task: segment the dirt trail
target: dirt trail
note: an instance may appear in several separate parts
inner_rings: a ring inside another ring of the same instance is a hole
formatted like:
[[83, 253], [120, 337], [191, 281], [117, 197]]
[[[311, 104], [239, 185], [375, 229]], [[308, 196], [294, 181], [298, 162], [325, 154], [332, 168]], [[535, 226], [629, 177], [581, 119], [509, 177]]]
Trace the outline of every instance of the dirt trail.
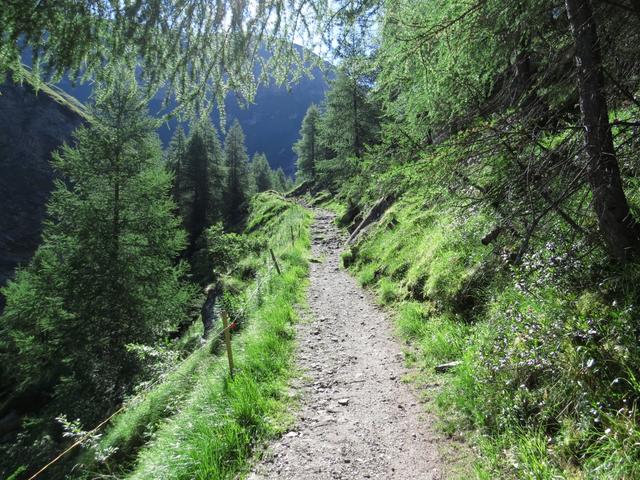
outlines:
[[406, 372], [400, 347], [393, 341], [390, 321], [349, 274], [339, 269], [339, 255], [345, 239], [333, 224], [333, 214], [317, 209], [312, 234], [312, 253], [322, 263], [312, 263], [308, 301], [313, 318], [298, 325], [298, 342], [297, 363], [308, 375], [299, 384], [302, 405], [294, 429], [270, 447], [265, 457], [249, 476], [250, 480], [275, 479], [411, 479], [432, 480], [444, 478], [437, 447], [438, 437], [431, 427], [423, 409], [408, 386], [400, 381]]

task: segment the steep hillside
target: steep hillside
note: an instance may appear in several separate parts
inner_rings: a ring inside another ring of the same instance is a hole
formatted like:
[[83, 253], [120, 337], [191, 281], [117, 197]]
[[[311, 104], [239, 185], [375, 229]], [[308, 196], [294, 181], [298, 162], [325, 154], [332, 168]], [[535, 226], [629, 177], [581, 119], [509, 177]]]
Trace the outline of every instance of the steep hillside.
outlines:
[[[72, 131], [83, 122], [82, 112], [63, 96], [49, 89], [43, 89], [36, 94], [33, 88], [25, 82], [21, 86], [8, 81], [0, 86], [0, 192], [2, 200], [0, 211], [0, 287], [10, 278], [16, 266], [28, 262], [39, 243], [46, 202], [53, 185], [53, 173], [49, 162], [53, 151], [70, 138]], [[0, 309], [3, 301], [0, 295]]]
[[[352, 235], [343, 260], [362, 284], [376, 290], [380, 302], [394, 311], [399, 332], [416, 348], [408, 357], [420, 370], [425, 384], [442, 386], [438, 401], [447, 434], [467, 437], [477, 445], [479, 478], [620, 480], [640, 478], [640, 357], [639, 302], [640, 216], [638, 145], [640, 74], [638, 59], [638, 17], [627, 2], [608, 3], [585, 0], [512, 2], [482, 1], [385, 1], [373, 83], [360, 67], [368, 58], [347, 59], [327, 96], [326, 108], [308, 129], [306, 177], [338, 197], [341, 223]], [[314, 200], [325, 201], [332, 195], [325, 191]], [[366, 107], [383, 115], [362, 115]]]
[[[233, 352], [236, 375], [230, 379], [226, 353], [221, 342], [222, 324], [218, 318], [212, 335], [182, 362], [172, 365], [149, 385], [141, 385], [140, 392], [125, 403], [123, 411], [106, 426], [103, 436], [88, 444], [71, 478], [93, 478], [102, 473], [116, 474], [120, 478], [176, 479], [199, 478], [231, 479], [247, 469], [252, 456], [266, 439], [279, 436], [289, 423], [292, 400], [286, 393], [287, 382], [293, 373], [294, 325], [299, 317], [294, 305], [302, 302], [307, 283], [308, 270], [310, 212], [272, 191], [255, 196], [244, 240], [262, 246], [260, 250], [245, 251], [234, 278], [228, 282], [228, 293], [236, 292], [235, 299], [224, 304], [236, 326], [233, 330]], [[203, 326], [198, 322], [187, 336], [199, 338]], [[56, 472], [60, 475], [74, 464], [73, 457]], [[278, 271], [265, 247], [271, 248], [278, 263]], [[248, 271], [253, 273], [250, 278], [245, 278]]]

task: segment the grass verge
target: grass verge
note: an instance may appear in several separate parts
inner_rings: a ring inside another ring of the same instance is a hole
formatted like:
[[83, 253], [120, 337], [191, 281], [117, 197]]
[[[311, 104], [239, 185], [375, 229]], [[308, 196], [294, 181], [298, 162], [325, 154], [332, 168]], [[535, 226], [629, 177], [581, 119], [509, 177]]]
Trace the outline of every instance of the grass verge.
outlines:
[[[640, 348], [637, 338], [637, 270], [612, 276], [595, 285], [571, 276], [574, 270], [584, 275], [585, 267], [555, 266], [552, 248], [541, 245], [518, 266], [508, 265], [489, 247], [479, 242], [483, 232], [491, 231], [492, 222], [480, 210], [464, 217], [445, 201], [427, 208], [421, 200], [426, 194], [417, 190], [406, 194], [387, 211], [378, 223], [342, 257], [360, 283], [377, 291], [380, 303], [393, 309], [399, 335], [414, 346], [407, 357], [421, 372], [413, 377], [421, 384], [438, 386], [434, 406], [442, 421], [443, 430], [454, 439], [466, 436], [479, 453], [473, 474], [480, 479], [578, 479], [609, 480], [640, 478], [640, 430], [637, 413], [640, 396]], [[455, 365], [445, 374], [435, 374], [435, 366], [453, 361]]]
[[[269, 261], [264, 253], [261, 258], [263, 266], [258, 275], [260, 290], [251, 300], [245, 329], [233, 338], [233, 348], [236, 371], [234, 378], [230, 379], [225, 355], [215, 357], [206, 346], [193, 353], [167, 381], [149, 393], [143, 401], [119, 417], [100, 443], [98, 451], [117, 459], [117, 449], [129, 450], [142, 439], [147, 442], [132, 462], [124, 463], [105, 460], [101, 469], [120, 478], [151, 479], [221, 479], [234, 478], [248, 468], [250, 460], [262, 443], [282, 432], [290, 420], [286, 410], [291, 401], [286, 392], [292, 365], [296, 314], [295, 306], [303, 301], [308, 268], [310, 214], [300, 206], [286, 201], [276, 193], [258, 195], [253, 203], [252, 213], [249, 221], [253, 234], [259, 236], [276, 254], [282, 274], [268, 267]], [[163, 420], [168, 408], [172, 416]]]

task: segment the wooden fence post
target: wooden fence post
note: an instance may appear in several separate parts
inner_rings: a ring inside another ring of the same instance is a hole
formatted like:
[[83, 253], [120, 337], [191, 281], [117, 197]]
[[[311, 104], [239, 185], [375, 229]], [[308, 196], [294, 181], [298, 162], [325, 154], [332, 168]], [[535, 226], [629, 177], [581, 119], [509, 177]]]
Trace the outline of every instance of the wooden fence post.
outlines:
[[270, 247], [270, 253], [276, 269], [279, 275], [281, 275], [281, 271], [278, 263], [274, 253], [272, 249]]
[[295, 239], [293, 226], [291, 224], [290, 228], [291, 232], [291, 236], [292, 246], [295, 244]]
[[224, 333], [224, 339], [226, 346], [227, 354], [228, 358], [229, 368], [231, 379], [234, 375], [234, 368], [232, 351], [231, 344], [231, 336], [229, 328], [228, 315], [226, 310], [222, 310], [221, 314], [223, 323]]

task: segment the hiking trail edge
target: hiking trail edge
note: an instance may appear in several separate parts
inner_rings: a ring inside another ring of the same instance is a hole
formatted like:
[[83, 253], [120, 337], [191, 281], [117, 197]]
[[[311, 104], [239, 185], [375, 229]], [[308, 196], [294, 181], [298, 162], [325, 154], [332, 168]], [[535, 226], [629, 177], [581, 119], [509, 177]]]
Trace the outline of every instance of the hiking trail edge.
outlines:
[[294, 387], [301, 397], [301, 407], [292, 430], [272, 444], [248, 477], [249, 480], [279, 479], [399, 479], [439, 480], [445, 478], [437, 445], [443, 440], [435, 431], [432, 422], [410, 387], [400, 379], [408, 371], [403, 365], [403, 355], [400, 347], [393, 339], [391, 321], [347, 272], [339, 268], [339, 257], [345, 239], [334, 225], [332, 213], [316, 209], [312, 235], [312, 255], [322, 263], [311, 263], [308, 302], [312, 317], [297, 325], [297, 364], [306, 375]]

